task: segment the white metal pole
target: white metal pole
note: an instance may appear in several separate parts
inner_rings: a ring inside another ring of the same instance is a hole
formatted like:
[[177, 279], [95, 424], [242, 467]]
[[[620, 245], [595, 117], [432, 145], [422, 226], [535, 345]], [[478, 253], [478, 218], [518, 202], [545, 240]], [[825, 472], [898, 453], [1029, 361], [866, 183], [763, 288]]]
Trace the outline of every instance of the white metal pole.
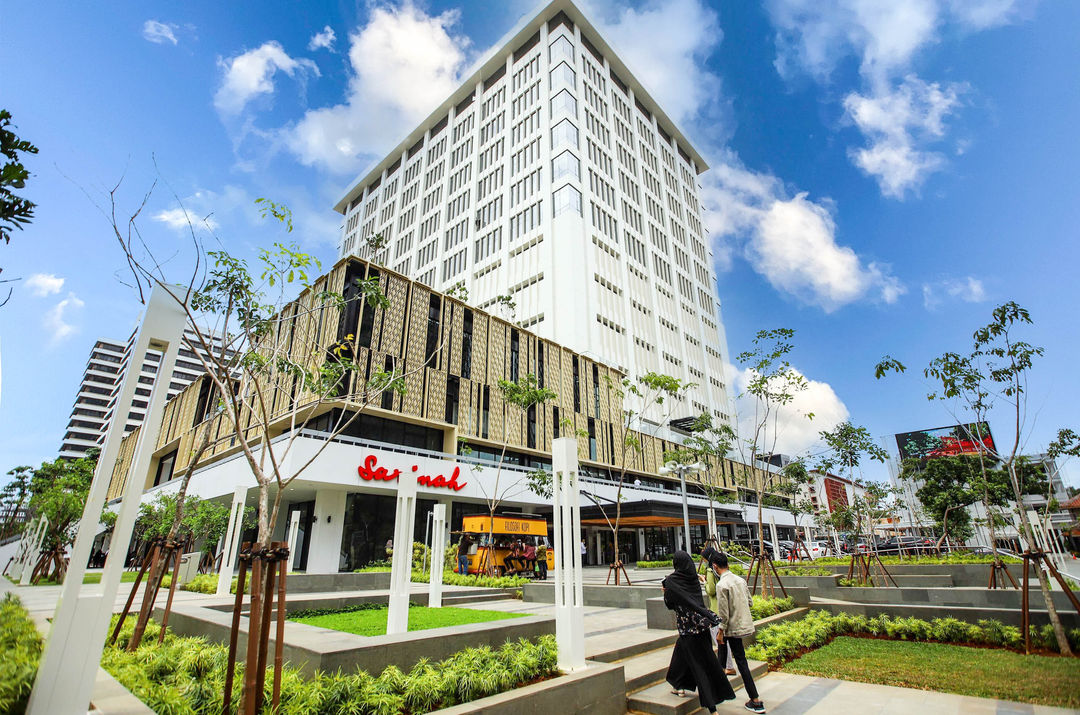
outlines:
[[434, 506], [432, 522], [431, 570], [429, 578], [429, 591], [428, 606], [434, 608], [442, 606], [443, 578], [445, 554], [447, 544], [446, 521], [446, 504], [440, 503]]
[[687, 553], [691, 553], [690, 529], [688, 513], [688, 507], [685, 475], [689, 468], [685, 465], [678, 465], [676, 468], [679, 474], [681, 489], [684, 526], [684, 548]]
[[[169, 384], [187, 318], [176, 298], [161, 286], [155, 286], [151, 292], [114, 408], [114, 419], [106, 435], [70, 558], [68, 570], [27, 709], [28, 715], [66, 715], [86, 712], [100, 661], [140, 500], [144, 490], [152, 454], [156, 448]], [[126, 420], [122, 418], [130, 411], [141, 367], [150, 348], [164, 353], [142, 425], [139, 431], [123, 490], [111, 546], [102, 574], [100, 591], [83, 593], [82, 587], [87, 564], [119, 453]]]
[[415, 477], [408, 476], [398, 480], [398, 488], [396, 504], [394, 537], [387, 625], [387, 635], [407, 632], [412, 563], [412, 548], [416, 506], [417, 484]]
[[230, 594], [235, 562], [239, 551], [240, 540], [243, 530], [243, 515], [246, 508], [246, 497], [248, 488], [241, 486], [235, 488], [225, 540], [219, 572], [218, 584], [216, 592], [217, 596], [226, 597]]

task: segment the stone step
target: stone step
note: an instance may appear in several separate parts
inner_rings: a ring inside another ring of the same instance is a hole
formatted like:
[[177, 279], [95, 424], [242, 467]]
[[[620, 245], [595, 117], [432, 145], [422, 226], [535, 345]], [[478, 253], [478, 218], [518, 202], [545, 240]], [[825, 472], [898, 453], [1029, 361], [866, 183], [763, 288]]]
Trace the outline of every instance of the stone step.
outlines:
[[672, 631], [642, 628], [594, 635], [586, 639], [586, 657], [590, 660], [611, 663], [673, 645], [678, 637], [677, 632]]
[[[652, 715], [688, 715], [705, 711], [700, 707], [696, 692], [683, 697], [672, 694], [669, 683], [661, 682], [628, 695], [628, 712]], [[735, 703], [743, 703], [747, 697], [742, 688], [741, 675], [727, 676], [736, 693]], [[753, 676], [756, 682], [768, 672], [767, 663], [751, 660], [749, 664]], [[663, 672], [659, 675], [663, 679]]]
[[507, 600], [508, 595], [504, 593], [473, 593], [459, 594], [451, 592], [448, 594], [444, 594], [442, 598], [443, 605], [451, 606], [460, 604], [475, 603], [494, 601], [502, 601]]
[[627, 694], [632, 693], [663, 681], [670, 661], [672, 651], [669, 646], [618, 661], [623, 667]]

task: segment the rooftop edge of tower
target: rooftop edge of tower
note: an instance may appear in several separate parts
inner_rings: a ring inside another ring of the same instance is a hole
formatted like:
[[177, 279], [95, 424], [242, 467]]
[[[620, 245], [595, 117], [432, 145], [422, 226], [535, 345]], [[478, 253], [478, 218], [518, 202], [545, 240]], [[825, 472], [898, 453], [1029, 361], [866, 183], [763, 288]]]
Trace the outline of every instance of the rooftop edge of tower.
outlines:
[[475, 69], [448, 98], [433, 111], [382, 159], [355, 178], [334, 207], [335, 212], [345, 214], [350, 203], [365, 186], [379, 176], [406, 151], [425, 135], [427, 130], [475, 90], [475, 86], [493, 73], [505, 60], [506, 55], [531, 38], [545, 23], [562, 11], [589, 36], [590, 41], [604, 55], [613, 71], [633, 90], [634, 95], [664, 126], [691, 158], [698, 176], [710, 167], [694, 145], [664, 111], [634, 74], [572, 0], [553, 0], [538, 6], [532, 13], [526, 15], [475, 65]]

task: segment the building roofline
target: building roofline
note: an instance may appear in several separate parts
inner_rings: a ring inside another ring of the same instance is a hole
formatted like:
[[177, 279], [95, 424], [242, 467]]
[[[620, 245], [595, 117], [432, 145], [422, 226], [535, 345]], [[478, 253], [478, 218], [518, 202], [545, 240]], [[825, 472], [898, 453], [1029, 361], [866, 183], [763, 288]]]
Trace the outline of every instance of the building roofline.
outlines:
[[479, 60], [473, 65], [474, 70], [452, 94], [437, 107], [377, 163], [370, 166], [351, 181], [334, 208], [335, 213], [345, 214], [350, 203], [364, 187], [378, 177], [418, 140], [422, 139], [428, 128], [473, 92], [477, 83], [481, 82], [505, 62], [505, 55], [527, 40], [554, 15], [562, 10], [577, 25], [589, 35], [589, 39], [608, 61], [609, 65], [634, 92], [635, 97], [650, 111], [692, 159], [699, 175], [710, 167], [691, 141], [653, 98], [648, 90], [572, 0], [553, 0], [536, 6], [532, 12], [525, 15]]

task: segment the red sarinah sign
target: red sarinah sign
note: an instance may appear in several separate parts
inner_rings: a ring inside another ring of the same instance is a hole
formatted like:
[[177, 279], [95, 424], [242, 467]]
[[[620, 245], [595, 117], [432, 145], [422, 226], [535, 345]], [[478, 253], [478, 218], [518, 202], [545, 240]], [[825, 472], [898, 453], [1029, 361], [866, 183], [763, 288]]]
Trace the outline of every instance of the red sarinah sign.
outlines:
[[[429, 475], [419, 474], [419, 465], [412, 465], [411, 472], [415, 473], [418, 485], [434, 488], [444, 488], [459, 491], [467, 486], [467, 482], [457, 482], [460, 475], [460, 468], [456, 466], [449, 478], [441, 474], [437, 475]], [[401, 477], [401, 469], [395, 469], [391, 471], [383, 467], [378, 466], [378, 461], [376, 455], [368, 455], [357, 469], [359, 477], [366, 481], [393, 481]]]

